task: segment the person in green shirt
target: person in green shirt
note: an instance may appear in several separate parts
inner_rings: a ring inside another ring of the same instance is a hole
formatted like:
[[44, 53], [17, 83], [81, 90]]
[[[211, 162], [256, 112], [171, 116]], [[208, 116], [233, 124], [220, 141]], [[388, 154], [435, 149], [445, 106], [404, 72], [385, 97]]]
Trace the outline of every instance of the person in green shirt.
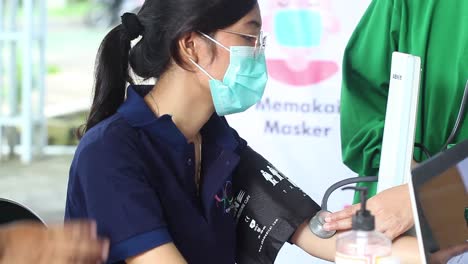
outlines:
[[[461, 103], [465, 85], [468, 79], [468, 0], [373, 0], [354, 32], [345, 51], [343, 63], [343, 80], [341, 96], [341, 127], [342, 157], [345, 164], [360, 176], [373, 176], [378, 175], [389, 84], [392, 52], [397, 51], [421, 57], [421, 82], [415, 139], [416, 143], [422, 144], [429, 155], [434, 155], [443, 148], [454, 126]], [[382, 192], [369, 200], [369, 207], [376, 215], [377, 229], [391, 238], [395, 238], [410, 229], [413, 224], [409, 194], [407, 185], [401, 185]], [[360, 206], [356, 205], [331, 215], [326, 226], [330, 229], [348, 229], [351, 225], [351, 215]], [[468, 138], [468, 122], [465, 120], [451, 143], [455, 144]], [[427, 158], [422, 148], [414, 148], [414, 164]], [[361, 184], [368, 186], [371, 195], [375, 194], [377, 183]]]

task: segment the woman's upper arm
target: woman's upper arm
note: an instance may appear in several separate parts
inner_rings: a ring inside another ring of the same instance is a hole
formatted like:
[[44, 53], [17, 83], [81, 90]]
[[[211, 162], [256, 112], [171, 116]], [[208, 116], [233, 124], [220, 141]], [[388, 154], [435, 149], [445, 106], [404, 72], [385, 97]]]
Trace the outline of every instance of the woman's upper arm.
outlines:
[[109, 262], [122, 261], [157, 247], [173, 242], [165, 219], [164, 210], [157, 191], [156, 182], [150, 182], [148, 167], [142, 154], [137, 137], [126, 126], [117, 126], [108, 129], [104, 135], [90, 142], [78, 150], [76, 155], [77, 159], [74, 168], [70, 174], [70, 179], [74, 184], [69, 184], [67, 202], [68, 218], [91, 218], [96, 221], [99, 235], [107, 237], [111, 241], [109, 256]]
[[186, 264], [187, 262], [179, 251], [173, 243], [167, 243], [157, 247], [145, 252], [141, 254], [127, 259], [126, 262], [128, 264], [148, 264], [159, 263], [163, 264], [167, 263], [174, 264]]

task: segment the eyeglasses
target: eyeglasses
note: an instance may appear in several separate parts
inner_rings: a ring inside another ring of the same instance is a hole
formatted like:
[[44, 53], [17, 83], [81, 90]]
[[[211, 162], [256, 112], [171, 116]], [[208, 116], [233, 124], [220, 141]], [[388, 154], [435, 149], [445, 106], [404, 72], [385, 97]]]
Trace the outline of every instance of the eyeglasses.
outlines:
[[247, 34], [229, 30], [223, 29], [218, 30], [220, 31], [241, 36], [245, 37], [246, 38], [254, 39], [255, 41], [254, 48], [255, 46], [255, 55], [259, 54], [262, 50], [263, 52], [266, 46], [266, 42], [267, 36], [263, 34], [263, 31], [260, 31], [259, 35], [255, 35]]

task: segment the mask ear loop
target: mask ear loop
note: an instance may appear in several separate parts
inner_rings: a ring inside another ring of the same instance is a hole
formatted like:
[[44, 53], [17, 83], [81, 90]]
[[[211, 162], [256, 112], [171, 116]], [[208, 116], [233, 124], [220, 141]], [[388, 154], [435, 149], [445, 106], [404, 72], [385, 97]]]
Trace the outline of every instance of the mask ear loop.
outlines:
[[188, 59], [200, 70], [207, 75], [210, 79], [215, 80], [215, 78], [213, 77], [202, 67], [191, 58]]
[[[207, 38], [216, 44], [227, 50], [229, 53], [230, 51], [230, 49], [225, 46], [218, 41], [206, 34], [202, 32], [198, 31], [198, 33]], [[210, 78], [210, 79], [215, 80], [217, 80], [212, 76], [202, 67], [191, 58], [188, 59], [193, 63], [193, 64]]]
[[220, 46], [229, 52], [230, 52], [230, 49], [225, 46], [218, 41], [206, 34], [202, 32], [198, 31], [198, 33], [199, 33], [203, 36], [207, 38], [216, 44]]

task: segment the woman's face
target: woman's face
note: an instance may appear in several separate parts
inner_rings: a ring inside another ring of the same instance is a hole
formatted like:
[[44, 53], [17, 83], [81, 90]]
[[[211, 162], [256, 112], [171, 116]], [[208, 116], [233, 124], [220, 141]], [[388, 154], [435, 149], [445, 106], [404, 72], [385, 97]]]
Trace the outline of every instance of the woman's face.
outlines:
[[[228, 48], [232, 46], [255, 46], [259, 35], [260, 35], [262, 23], [260, 11], [258, 4], [251, 11], [240, 20], [234, 24], [222, 30], [216, 31], [212, 37], [223, 45]], [[225, 73], [229, 65], [230, 59], [230, 52], [221, 46], [214, 43], [210, 39], [205, 39], [210, 48], [213, 46], [216, 52], [213, 58], [212, 48], [203, 49], [208, 53], [206, 56], [200, 56], [199, 65], [203, 67], [206, 71], [216, 79], [222, 81]], [[206, 83], [208, 83], [209, 79], [207, 76]]]

